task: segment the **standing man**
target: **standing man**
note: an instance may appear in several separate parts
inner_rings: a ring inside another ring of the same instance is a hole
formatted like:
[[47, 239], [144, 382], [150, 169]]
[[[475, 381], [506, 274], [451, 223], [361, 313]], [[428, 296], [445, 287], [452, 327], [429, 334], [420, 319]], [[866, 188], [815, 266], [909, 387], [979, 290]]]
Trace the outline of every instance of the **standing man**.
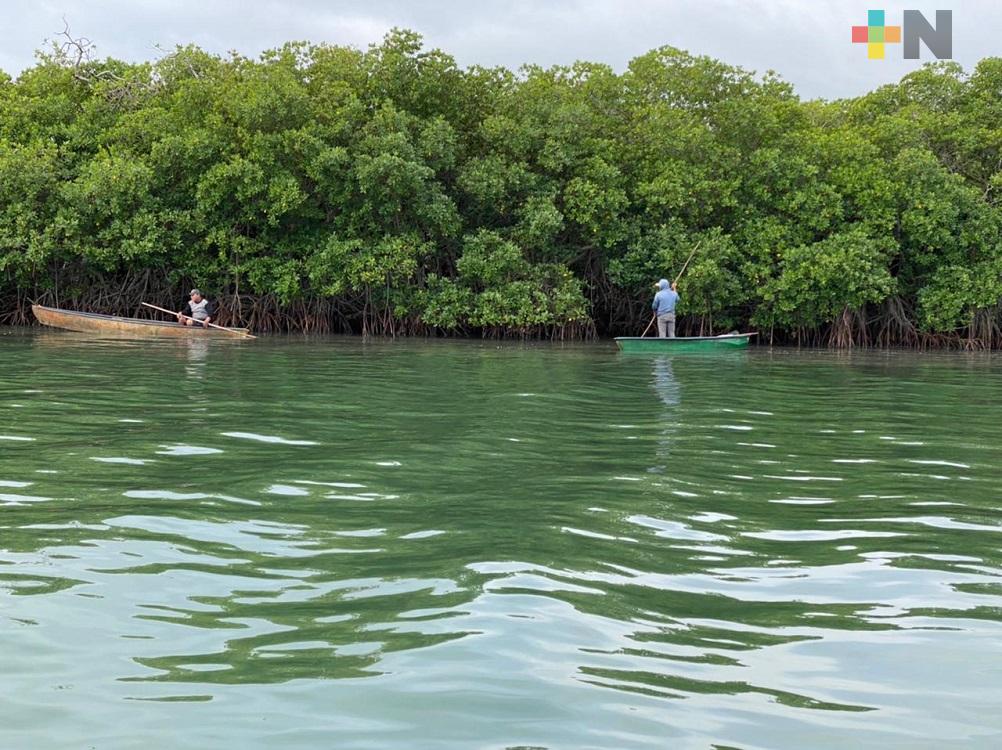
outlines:
[[212, 322], [215, 312], [214, 307], [210, 301], [203, 297], [199, 289], [196, 288], [191, 290], [189, 294], [190, 298], [183, 308], [181, 312], [177, 313], [178, 322], [188, 326], [198, 324], [208, 328], [207, 324]]
[[669, 289], [669, 282], [665, 279], [661, 279], [657, 284], [659, 291], [655, 294], [652, 305], [652, 309], [657, 318], [659, 337], [675, 337], [675, 309], [679, 296], [673, 283]]

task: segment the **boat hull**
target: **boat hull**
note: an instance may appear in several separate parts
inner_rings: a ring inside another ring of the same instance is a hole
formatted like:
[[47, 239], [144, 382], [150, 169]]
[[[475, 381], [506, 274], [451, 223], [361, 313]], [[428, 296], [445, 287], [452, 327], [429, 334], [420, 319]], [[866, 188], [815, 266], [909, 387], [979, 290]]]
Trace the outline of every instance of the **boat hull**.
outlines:
[[232, 337], [232, 333], [250, 333], [246, 328], [228, 328], [224, 330], [195, 326], [187, 326], [174, 322], [166, 322], [78, 312], [48, 307], [36, 304], [31, 306], [35, 318], [44, 325], [65, 330], [144, 338]]
[[614, 340], [623, 352], [648, 352], [657, 353], [696, 352], [730, 350], [747, 347], [750, 339], [755, 333], [729, 334], [712, 337], [674, 337], [670, 338], [648, 337], [618, 337]]

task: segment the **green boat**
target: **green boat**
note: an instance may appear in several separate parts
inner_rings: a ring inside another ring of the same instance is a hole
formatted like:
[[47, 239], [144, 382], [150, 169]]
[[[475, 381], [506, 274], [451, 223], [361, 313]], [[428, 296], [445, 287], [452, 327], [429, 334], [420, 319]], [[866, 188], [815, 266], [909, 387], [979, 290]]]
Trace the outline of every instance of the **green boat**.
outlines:
[[730, 350], [747, 347], [751, 337], [758, 334], [754, 332], [749, 333], [733, 333], [715, 336], [661, 338], [657, 337], [618, 337], [614, 340], [623, 352], [651, 352], [655, 353], [676, 352], [696, 352], [720, 350]]

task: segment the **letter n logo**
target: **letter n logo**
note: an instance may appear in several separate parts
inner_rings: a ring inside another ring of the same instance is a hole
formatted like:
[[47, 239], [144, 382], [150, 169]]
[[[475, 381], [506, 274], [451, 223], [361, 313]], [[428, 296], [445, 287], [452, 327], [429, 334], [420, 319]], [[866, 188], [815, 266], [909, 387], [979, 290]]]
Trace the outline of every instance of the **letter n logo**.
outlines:
[[939, 59], [952, 59], [952, 10], [936, 10], [936, 27], [931, 26], [919, 10], [903, 10], [903, 58], [908, 59], [920, 59], [920, 41], [925, 43], [934, 56]]

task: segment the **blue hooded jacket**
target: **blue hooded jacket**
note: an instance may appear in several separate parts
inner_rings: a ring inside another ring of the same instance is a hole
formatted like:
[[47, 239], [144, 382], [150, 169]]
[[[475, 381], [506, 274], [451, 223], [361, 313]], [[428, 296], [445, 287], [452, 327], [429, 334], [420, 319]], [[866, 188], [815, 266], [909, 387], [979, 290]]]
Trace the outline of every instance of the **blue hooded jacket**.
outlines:
[[652, 304], [652, 309], [657, 316], [674, 312], [679, 296], [675, 291], [669, 288], [669, 282], [665, 279], [661, 279], [658, 285], [660, 290], [654, 297]]

